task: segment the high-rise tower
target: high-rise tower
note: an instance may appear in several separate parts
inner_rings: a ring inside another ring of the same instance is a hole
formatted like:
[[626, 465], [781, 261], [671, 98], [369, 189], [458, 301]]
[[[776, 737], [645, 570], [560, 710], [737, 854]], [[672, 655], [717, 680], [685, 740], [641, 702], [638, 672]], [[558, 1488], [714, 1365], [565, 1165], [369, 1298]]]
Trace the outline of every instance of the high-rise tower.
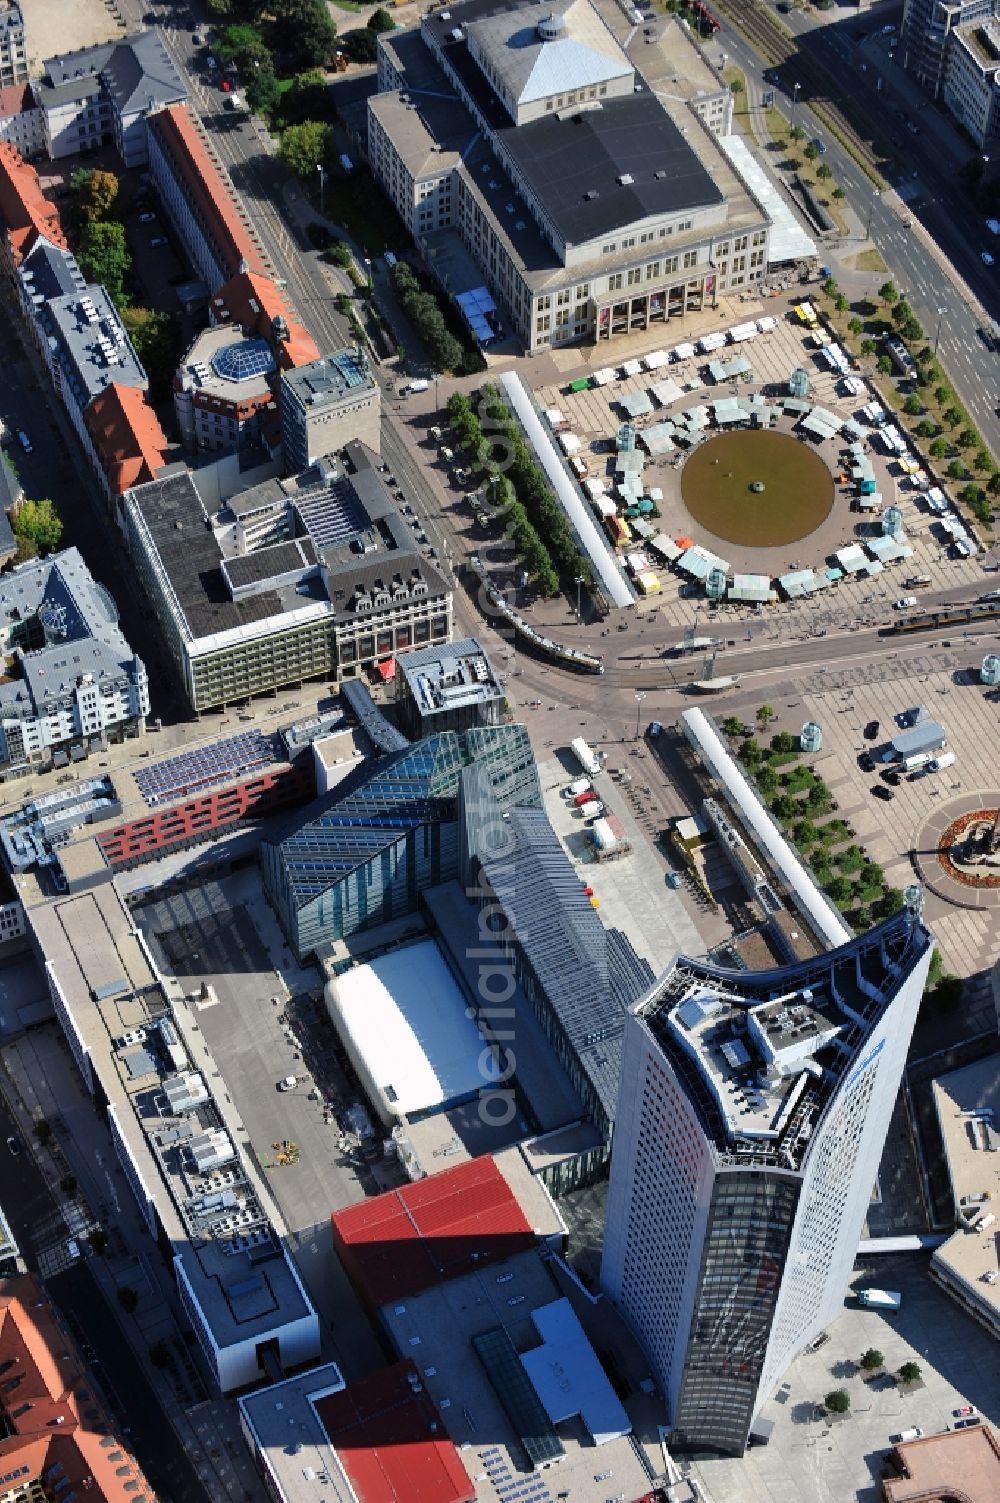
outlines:
[[614, 1139], [601, 1281], [644, 1345], [669, 1406], [675, 1447], [742, 1455], [755, 1417], [796, 1354], [841, 1311], [932, 953], [932, 938], [919, 919], [919, 903], [837, 950], [796, 965], [764, 972], [730, 972], [681, 957], [632, 1010], [626, 1026], [621, 1095]]

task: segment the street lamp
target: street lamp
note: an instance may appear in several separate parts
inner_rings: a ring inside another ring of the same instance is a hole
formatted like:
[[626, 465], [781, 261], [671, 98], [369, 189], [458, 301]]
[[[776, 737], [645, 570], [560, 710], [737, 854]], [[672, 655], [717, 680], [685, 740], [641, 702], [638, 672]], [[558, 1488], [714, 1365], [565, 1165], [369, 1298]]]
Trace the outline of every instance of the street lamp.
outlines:
[[641, 705], [646, 696], [645, 691], [637, 691], [635, 693], [635, 697], [637, 708], [635, 739], [638, 741], [640, 730]]
[[581, 590], [582, 584], [586, 581], [584, 576], [577, 575], [575, 579], [577, 595], [576, 611], [578, 622], [582, 619], [581, 614]]
[[867, 220], [865, 240], [871, 240], [871, 228], [873, 216], [876, 204], [880, 199], [880, 192], [876, 189], [873, 193], [870, 203]]
[[794, 128], [795, 120], [795, 113], [801, 85], [798, 81], [793, 84], [793, 94], [790, 125], [790, 128]]
[[321, 217], [325, 217], [325, 183], [327, 174], [326, 170], [322, 164], [317, 164], [317, 171], [320, 177], [321, 211]]
[[933, 348], [933, 353], [935, 357], [937, 355], [943, 317], [948, 310], [945, 308], [937, 308], [937, 324]]

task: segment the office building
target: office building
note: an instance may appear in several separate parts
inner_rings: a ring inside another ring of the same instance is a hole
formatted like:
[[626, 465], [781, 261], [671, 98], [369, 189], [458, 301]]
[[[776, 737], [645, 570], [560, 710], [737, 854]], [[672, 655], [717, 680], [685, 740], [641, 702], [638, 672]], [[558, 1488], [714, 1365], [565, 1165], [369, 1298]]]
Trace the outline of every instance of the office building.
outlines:
[[0, 1368], [5, 1376], [0, 1405], [3, 1438], [0, 1442], [0, 1498], [9, 1503], [56, 1497], [85, 1497], [92, 1503], [156, 1503], [156, 1494], [125, 1442], [118, 1437], [114, 1423], [64, 1321], [37, 1276], [24, 1274], [0, 1279]]
[[87, 47], [44, 61], [44, 74], [35, 91], [43, 115], [48, 156], [54, 160], [113, 142], [126, 168], [144, 166], [149, 162], [146, 117], [154, 110], [186, 100], [187, 91], [159, 32], [152, 29], [114, 41]]
[[0, 10], [0, 89], [26, 82], [28, 77], [28, 61], [26, 37], [23, 16], [17, 0], [3, 0]]
[[287, 371], [307, 364], [319, 358], [319, 350], [309, 333], [296, 316], [283, 290], [272, 279], [244, 269], [232, 277], [210, 298], [208, 310], [212, 325], [241, 329], [245, 337], [263, 339], [271, 349], [277, 370]]
[[45, 150], [44, 115], [36, 100], [32, 86], [26, 82], [13, 84], [8, 84], [0, 89], [0, 140], [15, 147], [23, 158], [30, 160], [41, 156]]
[[444, 648], [432, 647], [406, 652], [397, 658], [395, 680], [397, 714], [404, 732], [413, 739], [442, 730], [463, 731], [474, 726], [497, 725], [501, 723], [506, 703], [503, 689], [483, 646], [475, 639], [463, 639]]
[[942, 98], [955, 119], [969, 134], [980, 149], [986, 152], [1000, 144], [1000, 13], [954, 27], [948, 47]]
[[519, 724], [457, 732], [444, 731], [380, 759], [333, 791], [324, 807], [279, 843], [263, 843], [261, 857], [265, 889], [293, 949], [301, 958], [314, 953], [319, 946], [416, 910], [420, 891], [454, 879], [459, 871], [458, 798], [461, 770], [477, 763], [503, 811], [525, 804], [538, 808], [542, 799], [527, 730]]
[[280, 382], [281, 422], [285, 468], [293, 473], [305, 468], [324, 455], [339, 451], [350, 439], [357, 439], [378, 454], [381, 446], [381, 394], [361, 346], [309, 361], [282, 374]]
[[11, 766], [48, 765], [71, 745], [105, 747], [110, 739], [143, 729], [150, 706], [146, 669], [121, 633], [116, 606], [107, 591], [93, 579], [76, 548], [25, 563], [0, 577], [0, 627], [3, 653], [9, 664], [5, 680], [0, 686], [0, 762]]
[[312, 678], [351, 674], [416, 644], [447, 641], [451, 635], [452, 591], [434, 565], [420, 553], [380, 476], [374, 456], [362, 444], [350, 443], [339, 457], [330, 456], [290, 480], [270, 480], [231, 497], [224, 512], [209, 518], [190, 473], [180, 470], [129, 491], [125, 499], [126, 530], [136, 569], [192, 708], [199, 711]]
[[1000, 1340], [1000, 1255], [995, 1208], [1000, 1198], [1000, 1085], [995, 1057], [988, 1057], [938, 1077], [931, 1086], [955, 1210], [955, 1231], [932, 1255], [930, 1274], [971, 1316]]
[[495, 0], [466, 0], [423, 17], [418, 33], [380, 37], [379, 92], [369, 100], [368, 153], [373, 171], [406, 223], [428, 265], [462, 310], [475, 337], [485, 343], [511, 328], [529, 352], [580, 341], [606, 340], [714, 305], [718, 294], [759, 283], [768, 265], [769, 218], [719, 145], [716, 132], [726, 126], [726, 108], [681, 28], [667, 21], [639, 30], [615, 6], [595, 0], [561, 0], [554, 6], [526, 0], [512, 7]]
[[278, 441], [277, 403], [274, 390], [275, 358], [266, 340], [246, 336], [241, 328], [224, 325], [201, 330], [185, 354], [174, 382], [174, 407], [181, 438], [186, 448], [214, 452], [237, 452], [263, 445], [269, 448]]
[[119, 1163], [151, 1237], [173, 1266], [180, 1299], [216, 1385], [224, 1395], [313, 1363], [320, 1353], [319, 1321], [282, 1241], [284, 1231], [252, 1155], [244, 1154], [234, 1113], [223, 1093], [215, 1094], [212, 1063], [197, 1025], [197, 999], [167, 998], [131, 913], [110, 881], [73, 896], [49, 901], [30, 872], [15, 879], [26, 909], [29, 934], [75, 1063], [112, 1138]]
[[183, 104], [172, 104], [151, 113], [148, 123], [149, 174], [162, 206], [196, 270], [213, 294], [241, 272], [267, 278], [267, 267], [245, 209], [238, 203], [232, 185], [210, 146], [201, 125]]
[[795, 1356], [841, 1313], [934, 945], [915, 908], [907, 908], [869, 933], [808, 961], [765, 972], [736, 972], [680, 957], [630, 1012], [625, 1032], [620, 1103], [615, 1125], [601, 1282], [642, 1342], [669, 1410], [672, 1449], [742, 1455], [758, 1415]]

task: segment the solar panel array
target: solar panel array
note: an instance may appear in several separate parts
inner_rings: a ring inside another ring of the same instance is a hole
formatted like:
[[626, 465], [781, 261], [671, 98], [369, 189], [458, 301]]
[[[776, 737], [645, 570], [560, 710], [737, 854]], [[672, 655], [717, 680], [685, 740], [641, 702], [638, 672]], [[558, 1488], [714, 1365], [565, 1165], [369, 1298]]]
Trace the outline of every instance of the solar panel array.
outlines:
[[225, 782], [282, 759], [277, 738], [253, 729], [222, 741], [200, 746], [136, 771], [135, 780], [144, 799], [150, 807], [169, 802], [181, 796]]
[[222, 349], [213, 358], [211, 363], [217, 375], [222, 379], [238, 382], [271, 372], [275, 365], [271, 349], [263, 339], [249, 339]]
[[340, 482], [330, 488], [324, 486], [311, 493], [307, 491], [295, 498], [295, 505], [303, 525], [319, 548], [340, 546], [370, 529], [370, 519], [350, 485]]

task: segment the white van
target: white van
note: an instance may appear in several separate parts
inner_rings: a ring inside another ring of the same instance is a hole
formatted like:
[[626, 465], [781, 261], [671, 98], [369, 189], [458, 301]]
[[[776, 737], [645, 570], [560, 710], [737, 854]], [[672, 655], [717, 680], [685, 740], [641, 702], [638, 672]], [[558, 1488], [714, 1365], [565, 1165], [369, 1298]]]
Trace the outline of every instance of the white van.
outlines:
[[927, 767], [932, 760], [928, 753], [918, 753], [905, 757], [901, 765], [903, 773], [911, 773]]
[[890, 1436], [890, 1441], [894, 1444], [903, 1443], [915, 1440], [923, 1437], [924, 1431], [920, 1428], [914, 1426], [896, 1434]]
[[429, 388], [429, 381], [421, 378], [412, 380], [407, 383], [403, 390], [405, 395], [411, 395], [426, 392]]
[[575, 780], [568, 785], [564, 791], [564, 797], [568, 799], [573, 799], [591, 788], [591, 782], [589, 778], [582, 777]]
[[956, 761], [956, 753], [948, 751], [932, 759], [927, 766], [927, 770], [929, 773], [941, 771], [954, 765]]

